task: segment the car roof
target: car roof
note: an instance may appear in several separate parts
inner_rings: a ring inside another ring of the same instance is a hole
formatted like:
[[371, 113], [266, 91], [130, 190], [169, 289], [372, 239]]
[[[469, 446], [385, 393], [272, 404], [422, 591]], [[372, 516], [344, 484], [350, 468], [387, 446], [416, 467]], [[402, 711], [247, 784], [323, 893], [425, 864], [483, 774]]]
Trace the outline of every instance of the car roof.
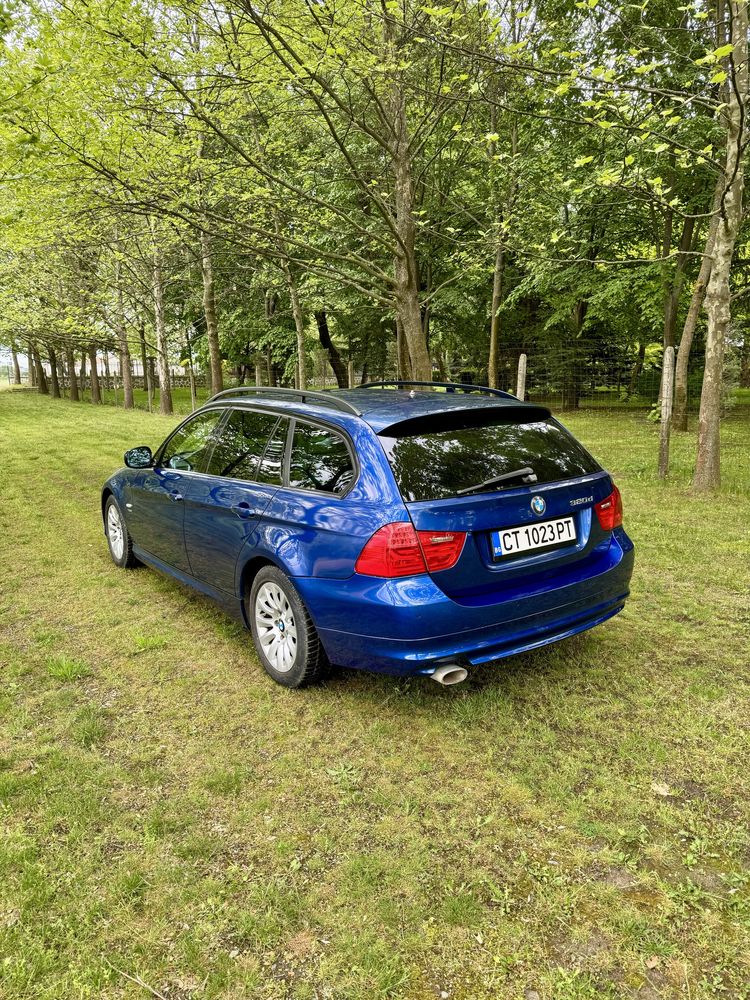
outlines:
[[277, 396], [272, 390], [253, 393], [253, 387], [240, 387], [236, 394], [230, 389], [219, 399], [210, 402], [231, 405], [259, 406], [295, 415], [317, 417], [342, 426], [351, 426], [352, 420], [362, 419], [377, 433], [414, 419], [436, 414], [447, 414], [460, 411], [493, 410], [499, 415], [518, 419], [537, 420], [549, 415], [549, 411], [535, 404], [526, 403], [509, 394], [483, 395], [478, 393], [390, 388], [332, 390], [305, 393], [279, 389]]
[[334, 391], [334, 395], [347, 399], [359, 408], [363, 419], [379, 433], [394, 425], [429, 415], [481, 410], [500, 412], [506, 416], [516, 415], [516, 411], [527, 411], [530, 419], [533, 412], [538, 414], [539, 407], [524, 403], [512, 396], [491, 396], [465, 392], [448, 392], [428, 390], [382, 389], [364, 389]]

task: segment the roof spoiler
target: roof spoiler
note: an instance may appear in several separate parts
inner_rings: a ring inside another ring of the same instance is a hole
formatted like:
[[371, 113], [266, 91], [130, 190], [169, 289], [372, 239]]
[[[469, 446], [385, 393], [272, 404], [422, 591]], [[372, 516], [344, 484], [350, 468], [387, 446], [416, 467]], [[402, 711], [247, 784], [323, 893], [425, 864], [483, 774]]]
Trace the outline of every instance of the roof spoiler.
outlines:
[[459, 408], [453, 407], [416, 415], [402, 419], [380, 429], [377, 434], [387, 437], [413, 436], [425, 433], [433, 433], [486, 426], [503, 423], [528, 423], [551, 419], [551, 410], [540, 405], [518, 401], [499, 403], [493, 406]]

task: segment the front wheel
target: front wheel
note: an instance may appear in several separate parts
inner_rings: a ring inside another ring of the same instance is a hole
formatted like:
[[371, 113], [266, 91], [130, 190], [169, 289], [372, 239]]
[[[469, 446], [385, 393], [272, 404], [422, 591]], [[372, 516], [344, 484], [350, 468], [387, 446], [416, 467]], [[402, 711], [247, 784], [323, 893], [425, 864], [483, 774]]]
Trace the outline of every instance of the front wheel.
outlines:
[[119, 506], [114, 496], [109, 496], [105, 506], [104, 515], [105, 531], [111, 556], [116, 565], [122, 568], [130, 568], [136, 565], [137, 561], [132, 552], [132, 542]]
[[308, 613], [290, 579], [276, 567], [266, 566], [259, 571], [254, 580], [248, 603], [248, 616], [256, 649], [264, 669], [278, 683], [293, 689], [316, 683], [324, 677], [328, 667], [328, 662], [316, 630]]

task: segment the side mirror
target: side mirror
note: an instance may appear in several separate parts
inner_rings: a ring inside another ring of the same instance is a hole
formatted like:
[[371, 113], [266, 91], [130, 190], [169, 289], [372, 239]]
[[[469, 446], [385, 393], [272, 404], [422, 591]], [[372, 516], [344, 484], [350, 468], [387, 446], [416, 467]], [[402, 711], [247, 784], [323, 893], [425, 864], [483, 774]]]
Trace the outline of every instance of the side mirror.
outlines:
[[147, 446], [138, 446], [127, 451], [124, 456], [124, 461], [127, 467], [138, 469], [148, 468], [153, 465], [153, 457], [151, 449]]

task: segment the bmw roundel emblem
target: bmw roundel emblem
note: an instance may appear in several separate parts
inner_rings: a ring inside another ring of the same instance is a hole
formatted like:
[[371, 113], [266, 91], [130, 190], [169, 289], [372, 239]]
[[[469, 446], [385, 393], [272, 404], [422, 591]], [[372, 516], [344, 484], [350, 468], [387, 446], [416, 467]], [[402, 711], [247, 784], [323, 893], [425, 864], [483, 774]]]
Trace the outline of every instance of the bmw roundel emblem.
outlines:
[[540, 516], [546, 511], [546, 502], [542, 496], [537, 495], [532, 498], [530, 503], [531, 509], [534, 513]]

